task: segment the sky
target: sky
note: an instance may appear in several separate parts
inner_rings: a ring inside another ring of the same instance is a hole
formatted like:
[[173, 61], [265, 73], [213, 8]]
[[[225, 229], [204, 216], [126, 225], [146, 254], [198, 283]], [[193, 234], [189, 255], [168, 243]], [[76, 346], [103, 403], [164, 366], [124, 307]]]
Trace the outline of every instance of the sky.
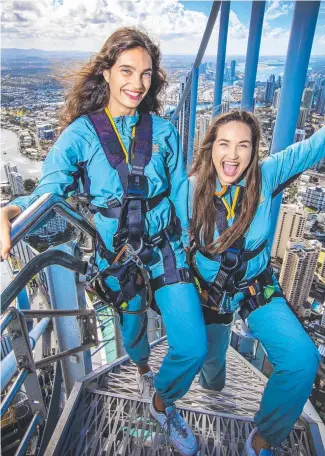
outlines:
[[[212, 1], [148, 0], [1, 0], [1, 47], [6, 48], [57, 50], [99, 51], [107, 37], [117, 28], [123, 26], [139, 26], [148, 32], [155, 42], [159, 42], [163, 53], [167, 55], [196, 54], [199, 47], [212, 5]], [[260, 55], [286, 55], [295, 4], [293, 1], [270, 0], [266, 5]], [[227, 55], [246, 55], [247, 43], [252, 1], [231, 1], [230, 10], [227, 49]], [[325, 55], [325, 1], [321, 1], [312, 50], [313, 55]], [[216, 55], [219, 25], [217, 20], [205, 55]]]

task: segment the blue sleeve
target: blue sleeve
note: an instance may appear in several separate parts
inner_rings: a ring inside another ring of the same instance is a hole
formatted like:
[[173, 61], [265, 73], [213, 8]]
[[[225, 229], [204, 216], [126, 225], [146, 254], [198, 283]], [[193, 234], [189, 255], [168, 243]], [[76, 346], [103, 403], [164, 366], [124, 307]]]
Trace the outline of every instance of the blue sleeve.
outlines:
[[189, 231], [188, 208], [188, 180], [185, 167], [181, 143], [179, 135], [175, 127], [170, 123], [171, 129], [170, 133], [166, 139], [169, 151], [169, 154], [167, 160], [167, 165], [169, 170], [170, 182], [170, 193], [169, 198], [174, 204], [176, 215], [180, 221], [182, 230], [182, 241], [185, 248], [189, 246]]
[[77, 164], [83, 162], [83, 151], [86, 146], [84, 139], [80, 133], [79, 129], [74, 125], [79, 121], [76, 121], [65, 129], [51, 149], [43, 164], [42, 173], [41, 177], [37, 186], [30, 195], [22, 196], [18, 197], [10, 202], [10, 205], [14, 205], [20, 207], [23, 211], [42, 195], [46, 193], [61, 195], [66, 198], [72, 196], [78, 189], [79, 170]]
[[303, 172], [315, 165], [321, 160], [325, 158], [325, 127], [323, 127], [314, 134], [309, 139], [293, 144], [284, 150], [269, 157], [261, 163], [261, 167], [263, 182], [267, 184], [272, 192], [277, 193], [281, 191], [297, 177]]

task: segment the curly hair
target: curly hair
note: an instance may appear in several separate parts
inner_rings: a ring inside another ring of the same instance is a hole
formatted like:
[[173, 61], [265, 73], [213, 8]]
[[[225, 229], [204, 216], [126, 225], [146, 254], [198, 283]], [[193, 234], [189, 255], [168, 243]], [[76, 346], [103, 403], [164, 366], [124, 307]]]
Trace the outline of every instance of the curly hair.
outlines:
[[159, 113], [162, 108], [161, 104], [158, 99], [159, 93], [167, 86], [166, 75], [165, 71], [160, 67], [161, 61], [161, 55], [159, 47], [149, 38], [147, 34], [136, 28], [130, 27], [124, 27], [117, 30], [109, 36], [99, 52], [92, 57], [88, 63], [83, 66], [83, 68], [72, 76], [74, 84], [66, 96], [65, 103], [60, 114], [60, 130], [61, 132], [78, 117], [91, 114], [102, 109], [108, 104], [109, 98], [109, 87], [103, 76], [103, 71], [111, 68], [115, 63], [119, 55], [125, 51], [136, 48], [143, 48], [148, 52], [152, 60], [152, 70], [151, 85], [148, 92], [137, 108], [139, 112], [146, 112]]

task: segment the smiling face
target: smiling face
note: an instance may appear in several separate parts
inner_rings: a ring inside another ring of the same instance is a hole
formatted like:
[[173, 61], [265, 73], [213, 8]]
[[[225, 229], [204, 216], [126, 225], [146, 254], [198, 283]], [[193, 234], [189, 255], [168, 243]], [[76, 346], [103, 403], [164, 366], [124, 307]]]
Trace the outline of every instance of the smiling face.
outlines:
[[110, 111], [113, 116], [128, 115], [134, 115], [137, 108], [148, 92], [151, 84], [152, 66], [152, 59], [148, 52], [142, 48], [134, 48], [120, 54], [115, 63], [110, 69], [103, 72], [104, 77], [109, 86], [110, 93], [108, 106]]
[[235, 121], [231, 121], [218, 127], [216, 139], [213, 144], [212, 153], [213, 162], [221, 185], [230, 185], [238, 181], [250, 163], [252, 155], [252, 135], [250, 127], [243, 122]]

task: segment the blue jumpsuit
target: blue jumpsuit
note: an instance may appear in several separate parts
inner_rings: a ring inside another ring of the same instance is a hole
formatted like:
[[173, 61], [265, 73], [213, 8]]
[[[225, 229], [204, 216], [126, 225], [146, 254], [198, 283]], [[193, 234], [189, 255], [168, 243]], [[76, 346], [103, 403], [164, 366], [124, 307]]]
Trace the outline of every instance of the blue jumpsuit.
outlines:
[[[260, 435], [273, 446], [277, 446], [287, 437], [301, 413], [304, 405], [308, 398], [317, 372], [320, 357], [316, 347], [282, 297], [274, 297], [268, 304], [257, 309], [249, 315], [248, 322], [253, 335], [262, 342], [274, 370], [266, 386], [259, 410], [254, 418]], [[294, 144], [283, 151], [269, 157], [260, 163], [261, 175], [261, 196], [258, 208], [253, 220], [245, 235], [245, 250], [254, 250], [268, 239], [271, 226], [271, 215], [272, 193], [288, 184], [291, 178], [313, 166], [325, 156], [325, 128], [322, 128], [308, 140]], [[207, 326], [208, 348], [208, 356], [200, 374], [200, 383], [202, 387], [219, 391], [224, 387], [226, 372], [226, 352], [229, 345], [231, 325], [213, 324]], [[194, 262], [202, 277], [209, 282], [214, 282], [220, 267], [220, 263], [207, 258], [197, 251], [194, 257]], [[242, 280], [247, 280], [256, 277], [267, 267], [270, 257], [270, 249], [267, 245], [256, 257], [248, 261], [246, 273]], [[223, 312], [235, 312], [238, 308], [243, 295], [239, 292], [224, 303]], [[190, 193], [190, 213], [191, 209], [195, 182], [191, 180]], [[273, 279], [276, 291], [280, 291], [280, 287], [274, 275]], [[233, 199], [237, 186], [232, 184], [230, 191]], [[218, 239], [219, 235], [216, 227], [213, 239]], [[216, 192], [221, 190], [220, 182], [216, 183]], [[231, 204], [229, 191], [226, 197], [228, 204]], [[244, 178], [237, 185], [246, 186]], [[227, 223], [232, 226], [233, 218]]]
[[[30, 196], [18, 197], [10, 203], [24, 210], [42, 194], [51, 193], [68, 197], [76, 194], [79, 186], [78, 171], [81, 165], [86, 171], [88, 192], [92, 198], [92, 204], [102, 207], [107, 207], [107, 202], [117, 198], [122, 202], [123, 188], [117, 171], [110, 166], [97, 135], [92, 124], [86, 116], [81, 116], [65, 129], [52, 148], [44, 162], [42, 176], [37, 187]], [[156, 389], [168, 407], [187, 392], [195, 376], [204, 362], [207, 352], [206, 332], [199, 299], [195, 286], [190, 283], [178, 283], [162, 287], [155, 292], [155, 299], [163, 318], [170, 348], [154, 381]], [[172, 261], [177, 268], [188, 268], [184, 249], [188, 244], [188, 185], [178, 133], [170, 122], [153, 114], [153, 151], [151, 159], [144, 171], [148, 181], [148, 198], [164, 193], [169, 188], [169, 198], [163, 198], [159, 204], [145, 214], [145, 230], [147, 235], [152, 236], [167, 227], [171, 221], [172, 205], [182, 228], [181, 240], [169, 241], [173, 254]], [[124, 346], [131, 359], [139, 366], [147, 364], [150, 352], [146, 330], [147, 319], [146, 313], [138, 315], [124, 314], [122, 332]], [[118, 226], [118, 219], [104, 217], [98, 211], [94, 217], [96, 228], [108, 249], [113, 252], [113, 238]], [[122, 116], [113, 118], [127, 151], [129, 149], [133, 126], [140, 120], [137, 112], [134, 116]], [[154, 259], [146, 267], [151, 279], [164, 274], [164, 261], [160, 250], [157, 246], [154, 251]], [[136, 295], [129, 303], [128, 310], [138, 310], [141, 306], [142, 296]], [[107, 260], [97, 255], [96, 261], [100, 271], [108, 266]], [[117, 279], [109, 277], [108, 282], [114, 291], [119, 290]]]

